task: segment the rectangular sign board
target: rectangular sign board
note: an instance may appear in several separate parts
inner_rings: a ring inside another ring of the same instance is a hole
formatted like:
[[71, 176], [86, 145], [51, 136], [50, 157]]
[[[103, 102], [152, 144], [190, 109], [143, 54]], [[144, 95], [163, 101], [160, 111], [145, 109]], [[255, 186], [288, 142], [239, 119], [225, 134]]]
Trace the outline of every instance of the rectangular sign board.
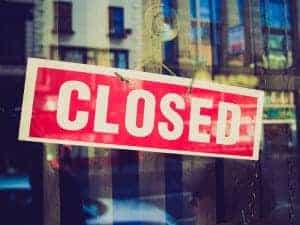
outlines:
[[263, 97], [263, 91], [215, 84], [211, 82], [190, 81], [192, 79], [135, 71], [39, 59], [29, 58], [27, 66], [26, 77], [19, 134], [19, 139], [28, 141], [88, 146], [178, 154], [258, 160], [262, 121]]

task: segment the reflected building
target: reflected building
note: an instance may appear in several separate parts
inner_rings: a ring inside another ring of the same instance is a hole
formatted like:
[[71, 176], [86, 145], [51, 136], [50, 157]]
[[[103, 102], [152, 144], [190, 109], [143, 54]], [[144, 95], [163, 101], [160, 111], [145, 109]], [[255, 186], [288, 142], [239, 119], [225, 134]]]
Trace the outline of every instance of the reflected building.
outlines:
[[99, 65], [103, 65], [124, 68], [133, 68], [137, 66], [137, 60], [140, 46], [137, 44], [139, 39], [141, 24], [137, 23], [139, 19], [139, 13], [134, 13], [139, 5], [139, 1], [129, 1], [125, 3], [121, 1], [94, 0], [89, 2], [83, 1], [73, 1], [39, 1], [39, 6], [41, 10], [38, 16], [40, 33], [40, 40], [42, 48], [40, 55], [41, 57], [59, 60]]
[[[223, 0], [204, 0], [176, 1], [164, 0], [122, 1], [93, 1], [88, 3], [76, 0], [63, 2], [43, 2], [45, 9], [43, 27], [43, 55], [47, 58], [125, 68], [136, 68], [150, 72], [155, 72], [200, 79], [213, 80], [220, 83], [261, 89], [266, 91], [266, 99], [264, 113], [264, 143], [262, 144], [261, 159], [260, 163], [246, 162], [239, 162], [231, 160], [217, 161], [213, 159], [192, 159], [183, 156], [163, 155], [148, 153], [121, 152], [99, 153], [99, 151], [78, 149], [72, 153], [88, 154], [79, 158], [98, 158], [102, 164], [108, 159], [107, 170], [100, 170], [91, 166], [83, 173], [84, 181], [90, 189], [88, 194], [94, 196], [109, 196], [115, 198], [141, 198], [154, 203], [172, 214], [184, 224], [201, 223], [203, 212], [200, 208], [207, 208], [210, 222], [238, 220], [245, 224], [269, 216], [272, 209], [286, 200], [292, 206], [298, 197], [294, 190], [298, 188], [297, 172], [291, 171], [290, 167], [295, 160], [296, 112], [297, 92], [294, 96], [296, 87], [297, 66], [299, 39], [297, 1], [271, 0]], [[204, 204], [200, 194], [204, 191], [201, 171], [208, 165], [212, 167], [212, 175], [218, 183], [210, 182], [210, 197]], [[194, 198], [197, 213], [193, 215], [191, 206], [188, 202], [188, 198]], [[291, 209], [281, 216], [290, 221]], [[102, 183], [108, 188], [106, 192], [96, 187]], [[192, 179], [199, 178], [199, 183]]]
[[[180, 75], [208, 80], [212, 79], [219, 83], [261, 89], [266, 93], [265, 101], [263, 127], [264, 131], [264, 139], [261, 146], [261, 164], [231, 162], [227, 160], [222, 167], [225, 181], [224, 188], [228, 187], [242, 189], [239, 208], [244, 209], [245, 223], [265, 215], [270, 208], [262, 206], [257, 198], [253, 198], [253, 194], [265, 199], [269, 204], [271, 200], [269, 193], [270, 177], [278, 177], [278, 182], [272, 183], [275, 205], [289, 197], [298, 198], [296, 194], [291, 191], [289, 186], [281, 185], [288, 176], [288, 183], [294, 182], [299, 186], [296, 174], [292, 179], [290, 175], [290, 170], [286, 165], [286, 157], [297, 158], [297, 131], [296, 116], [298, 105], [298, 78], [299, 69], [297, 64], [299, 43], [299, 1], [271, 0], [256, 0], [252, 1], [240, 0], [210, 1], [201, 0], [196, 2], [192, 0], [188, 2], [178, 1], [162, 1], [164, 5], [176, 12], [176, 18], [181, 18], [176, 27], [180, 30], [177, 37], [170, 41], [163, 42], [163, 62]], [[232, 171], [241, 171], [246, 168], [248, 174], [254, 174], [248, 177], [249, 183], [243, 178], [239, 177], [241, 173]], [[281, 173], [277, 172], [269, 174], [268, 170], [273, 170], [279, 166], [284, 168]], [[239, 210], [231, 208], [227, 205], [227, 214], [236, 214]], [[168, 21], [169, 11], [164, 9], [164, 14]], [[228, 197], [221, 194], [221, 198], [228, 201]], [[287, 219], [289, 214], [282, 215]], [[273, 157], [283, 157], [277, 160]], [[261, 181], [255, 180], [260, 176]], [[270, 157], [274, 160], [265, 159]], [[177, 55], [176, 59], [171, 57]], [[277, 188], [273, 187], [278, 184]]]

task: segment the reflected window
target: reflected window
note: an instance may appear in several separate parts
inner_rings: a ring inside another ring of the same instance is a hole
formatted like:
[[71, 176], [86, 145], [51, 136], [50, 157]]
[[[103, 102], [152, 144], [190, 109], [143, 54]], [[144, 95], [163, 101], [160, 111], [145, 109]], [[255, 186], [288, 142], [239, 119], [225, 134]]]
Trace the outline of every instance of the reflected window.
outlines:
[[228, 0], [228, 6], [227, 4], [228, 12], [228, 23], [229, 27], [236, 26], [240, 25], [244, 23], [244, 14], [245, 4], [244, 0]]
[[128, 51], [126, 50], [110, 50], [110, 60], [111, 66], [118, 68], [128, 68]]
[[51, 48], [50, 57], [51, 59], [60, 60], [71, 62], [78, 63], [90, 64], [97, 65], [99, 56], [99, 51], [96, 49], [87, 48], [79, 47], [59, 46], [52, 46]]
[[196, 8], [196, 1], [194, 0], [190, 0], [190, 4], [189, 2], [190, 8], [190, 17], [194, 19], [198, 18], [197, 17]]
[[87, 49], [85, 48], [67, 47], [60, 46], [60, 47], [52, 49], [52, 57], [50, 58], [54, 58], [54, 52], [58, 52], [55, 54], [58, 54], [58, 59], [60, 60], [77, 63], [86, 63], [87, 61]]
[[202, 41], [206, 41], [209, 42], [210, 38], [210, 26], [206, 24], [202, 26], [200, 30], [200, 36]]
[[278, 0], [262, 0], [261, 3], [261, 13], [263, 24], [264, 26], [268, 26], [272, 28], [281, 29], [290, 29], [291, 27], [291, 8], [290, 1]]
[[238, 25], [240, 26], [235, 26], [228, 29], [228, 52], [230, 56], [239, 56], [239, 55], [244, 53], [245, 49], [245, 43], [244, 26], [242, 25]]
[[[177, 7], [175, 3], [174, 5], [174, 1], [168, 0], [161, 0], [161, 9], [163, 14], [164, 20], [164, 22], [162, 26], [162, 33], [163, 49], [163, 53], [162, 55], [164, 64], [168, 66], [172, 71], [176, 73], [176, 71], [178, 68], [178, 49], [177, 30], [176, 25]], [[167, 71], [163, 71], [163, 73], [170, 73]]]
[[291, 66], [293, 61], [292, 56], [292, 48], [291, 25], [291, 8], [290, 1], [278, 0], [262, 0], [261, 3], [261, 11], [262, 27], [264, 38], [265, 45], [264, 66], [270, 69], [278, 69], [278, 70], [287, 68]]
[[200, 16], [202, 20], [202, 21], [206, 21], [207, 22], [211, 21], [211, 15], [210, 4], [210, 0], [200, 0]]
[[170, 65], [172, 65], [172, 63], [176, 62], [176, 55], [174, 54], [176, 51], [176, 46], [174, 42], [175, 41], [166, 41], [164, 44], [164, 53], [163, 57], [165, 62]]
[[228, 28], [227, 32], [228, 38], [227, 43], [228, 47], [227, 51], [228, 55], [228, 65], [233, 66], [244, 66], [245, 56], [245, 23], [244, 19], [245, 11], [244, 13], [245, 7], [245, 1], [243, 0], [229, 0], [227, 3], [227, 18]]
[[217, 22], [220, 20], [221, 8], [221, 0], [190, 0], [189, 4], [190, 6], [190, 17], [193, 19], [197, 19], [206, 22], [211, 22], [209, 21]]
[[124, 9], [121, 7], [109, 7], [109, 33], [111, 37], [122, 37], [125, 35], [124, 28]]
[[171, 17], [173, 12], [172, 11], [172, 1], [170, 0], [162, 0], [162, 9], [164, 17], [167, 18]]
[[68, 61], [81, 63], [86, 61], [86, 51], [83, 51], [79, 49], [71, 49], [73, 50], [69, 50], [63, 51], [62, 58], [64, 61]]
[[53, 31], [57, 33], [64, 34], [69, 34], [73, 33], [72, 26], [72, 3], [70, 2], [66, 2], [56, 1], [58, 2], [54, 2], [54, 26]]
[[190, 34], [191, 38], [191, 42], [197, 42], [198, 38], [198, 33], [197, 35], [198, 29], [197, 28], [197, 24], [192, 22], [191, 25], [191, 36]]
[[[190, 32], [190, 44], [192, 57], [196, 66], [199, 64], [212, 64], [212, 52], [215, 52], [214, 55], [219, 56], [220, 44], [218, 41], [218, 35], [219, 37], [221, 32], [220, 25], [220, 21], [222, 2], [219, 0], [189, 0], [190, 24], [191, 25]], [[214, 64], [218, 64], [219, 60], [218, 61], [216, 56], [213, 60]]]

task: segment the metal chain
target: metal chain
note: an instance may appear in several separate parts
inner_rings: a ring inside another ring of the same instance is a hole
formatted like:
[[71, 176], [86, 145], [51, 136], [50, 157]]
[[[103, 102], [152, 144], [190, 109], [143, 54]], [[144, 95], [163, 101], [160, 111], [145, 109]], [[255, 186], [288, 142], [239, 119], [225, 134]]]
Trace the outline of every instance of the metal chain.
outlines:
[[[287, 73], [288, 65], [289, 64], [288, 59], [288, 47], [289, 49], [288, 42], [288, 26], [289, 22], [288, 17], [288, 5], [286, 0], [283, 1], [284, 5], [284, 9], [285, 21], [285, 40], [284, 38], [285, 46], [285, 55], [286, 59], [285, 66], [285, 73], [286, 73]], [[287, 74], [284, 74], [286, 75], [287, 75]]]
[[295, 211], [294, 207], [296, 191], [297, 184], [297, 180], [294, 178], [297, 176], [296, 171], [296, 164], [295, 159], [291, 158], [288, 158], [287, 160], [288, 172], [288, 192], [290, 205], [289, 208], [289, 223], [290, 225], [294, 225], [295, 223]]
[[256, 49], [255, 42], [256, 42], [254, 33], [254, 29], [253, 24], [254, 24], [253, 15], [253, 8], [252, 4], [253, 4], [251, 0], [248, 0], [248, 5], [250, 13], [249, 14], [250, 18], [249, 19], [250, 34], [251, 48], [251, 65], [253, 62], [254, 70], [255, 74], [256, 72], [257, 63], [256, 60]]
[[[263, 27], [267, 26], [267, 32], [263, 31], [262, 33], [263, 41], [263, 46], [264, 52], [262, 56], [261, 63], [262, 63], [260, 71], [260, 75], [264, 81], [264, 86], [266, 89], [267, 85], [267, 81], [265, 75], [266, 75], [266, 71], [269, 69], [269, 65], [270, 63], [268, 55], [269, 55], [269, 51], [268, 47], [267, 42], [269, 35], [270, 31], [270, 27], [268, 25], [268, 14], [267, 9], [269, 6], [269, 2], [270, 1], [267, 0], [263, 1], [263, 18], [264, 22]], [[263, 65], [266, 61], [267, 65]]]
[[[264, 42], [265, 48], [265, 54], [267, 61], [267, 68], [269, 71], [270, 67], [270, 62], [269, 51], [269, 47], [268, 42], [270, 34], [270, 29], [271, 29], [269, 25], [269, 12], [266, 10], [269, 10], [270, 7], [269, 0], [265, 0], [264, 7], [264, 19], [266, 24], [267, 30], [266, 39], [264, 40], [265, 44]], [[263, 34], [264, 36], [264, 33]]]
[[253, 222], [256, 218], [256, 210], [257, 192], [257, 185], [259, 177], [259, 162], [255, 162], [253, 166], [254, 172], [254, 174], [252, 178], [251, 177], [250, 188], [251, 190], [249, 198], [250, 198], [250, 200], [248, 204], [249, 217], [248, 221], [251, 222]]
[[[250, 178], [245, 181], [246, 183], [246, 187], [249, 187], [250, 191], [247, 200], [247, 204], [242, 210], [241, 208], [240, 220], [240, 224], [243, 225], [251, 224], [253, 222], [257, 219], [256, 217], [257, 213], [256, 209], [257, 201], [257, 185], [259, 181], [260, 177], [259, 173], [260, 169], [260, 164], [259, 160], [258, 162], [256, 162], [252, 165], [251, 170], [254, 170], [253, 176], [249, 177]], [[237, 175], [233, 175], [234, 182], [236, 187], [244, 189], [241, 182], [240, 184], [240, 180]]]

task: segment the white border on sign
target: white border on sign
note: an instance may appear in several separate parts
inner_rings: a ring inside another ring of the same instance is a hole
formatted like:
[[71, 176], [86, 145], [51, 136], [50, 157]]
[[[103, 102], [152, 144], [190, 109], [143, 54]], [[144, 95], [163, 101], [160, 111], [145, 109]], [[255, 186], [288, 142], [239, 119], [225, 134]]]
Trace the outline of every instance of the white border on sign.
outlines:
[[143, 147], [109, 144], [105, 144], [90, 142], [75, 141], [43, 138], [30, 137], [29, 135], [35, 87], [37, 76], [37, 71], [39, 67], [43, 67], [57, 69], [61, 69], [70, 71], [83, 72], [97, 74], [105, 73], [105, 75], [116, 77], [115, 72], [121, 74], [124, 78], [128, 79], [152, 81], [189, 87], [191, 83], [191, 79], [153, 73], [130, 70], [121, 69], [90, 65], [41, 59], [33, 58], [28, 58], [23, 99], [19, 132], [19, 140], [38, 142], [43, 142], [61, 144], [87, 146], [95, 147], [114, 148], [128, 150], [135, 150], [165, 153], [170, 153], [186, 155], [194, 155], [211, 157], [239, 159], [258, 160], [259, 156], [259, 147], [261, 135], [263, 108], [263, 100], [264, 92], [259, 90], [245, 88], [225, 85], [202, 81], [195, 80], [193, 84], [193, 88], [199, 88], [233, 94], [248, 96], [257, 98], [257, 111], [255, 125], [255, 130], [253, 152], [253, 156], [248, 157], [218, 154], [214, 153], [203, 153], [170, 149], [163, 149]]

